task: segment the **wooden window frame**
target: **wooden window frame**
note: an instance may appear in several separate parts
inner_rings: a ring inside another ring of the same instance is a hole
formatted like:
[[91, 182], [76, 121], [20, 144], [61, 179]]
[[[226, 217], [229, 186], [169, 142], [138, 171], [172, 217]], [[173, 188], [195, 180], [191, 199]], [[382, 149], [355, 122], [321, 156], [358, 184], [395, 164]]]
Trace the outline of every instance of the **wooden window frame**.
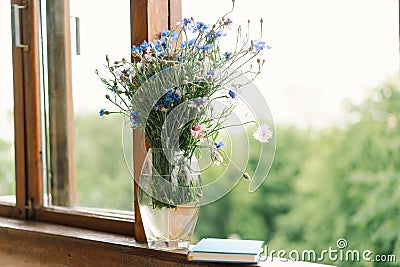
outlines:
[[[135, 204], [135, 216], [134, 220], [121, 213], [92, 212], [88, 210], [50, 206], [46, 208], [43, 201], [42, 174], [42, 151], [40, 72], [40, 46], [39, 42], [40, 22], [40, 0], [9, 0], [14, 4], [26, 7], [20, 10], [21, 39], [23, 43], [28, 45], [29, 49], [25, 50], [13, 47], [14, 108], [16, 185], [16, 203], [12, 204], [0, 201], [0, 216], [20, 219], [46, 222], [133, 236], [140, 242], [146, 241], [137, 201], [137, 183], [134, 184]], [[181, 18], [181, 0], [130, 0], [131, 26], [131, 45], [138, 45], [144, 40], [153, 40], [159, 37], [160, 31], [174, 26]], [[64, 76], [59, 81], [66, 90], [62, 96], [66, 98], [60, 113], [64, 112], [66, 123], [69, 127], [58, 130], [66, 137], [72, 136], [73, 115], [72, 104], [67, 100], [72, 96], [71, 79], [71, 62], [66, 55], [70, 51], [69, 40], [69, 20], [65, 19], [65, 24], [59, 27], [64, 27], [66, 32], [64, 42], [56, 45], [64, 45], [65, 56], [58, 61], [63, 63]], [[143, 142], [143, 135], [135, 129], [133, 136], [134, 142], [134, 175], [139, 176], [145, 155], [139, 147]], [[74, 187], [75, 174], [73, 168], [73, 159], [67, 165], [69, 183], [59, 186], [70, 189]], [[71, 138], [61, 151], [73, 158], [73, 142]], [[69, 18], [69, 0], [52, 0], [58, 1], [65, 11], [65, 18]]]

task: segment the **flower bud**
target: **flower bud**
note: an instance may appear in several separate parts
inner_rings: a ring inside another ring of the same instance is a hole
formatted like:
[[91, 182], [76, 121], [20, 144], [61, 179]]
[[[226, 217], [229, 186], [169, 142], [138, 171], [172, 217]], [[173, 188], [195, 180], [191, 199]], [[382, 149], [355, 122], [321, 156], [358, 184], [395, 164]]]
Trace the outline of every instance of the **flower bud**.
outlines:
[[110, 95], [107, 94], [105, 95], [106, 99], [110, 99]]
[[249, 174], [245, 172], [243, 172], [243, 178], [249, 180], [251, 180], [251, 178]]
[[107, 54], [106, 57], [106, 61], [109, 62], [109, 58]]

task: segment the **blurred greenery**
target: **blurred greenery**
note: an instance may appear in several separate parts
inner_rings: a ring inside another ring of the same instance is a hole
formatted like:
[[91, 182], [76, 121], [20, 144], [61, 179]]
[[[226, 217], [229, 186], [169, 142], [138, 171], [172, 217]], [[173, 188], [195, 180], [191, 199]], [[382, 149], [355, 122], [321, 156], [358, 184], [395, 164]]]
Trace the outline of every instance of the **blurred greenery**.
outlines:
[[[325, 257], [325, 263], [340, 264], [340, 266], [399, 266], [400, 260], [400, 90], [399, 77], [395, 76], [382, 86], [371, 91], [371, 96], [360, 105], [348, 105], [348, 114], [343, 120], [344, 124], [320, 129], [302, 129], [282, 125], [277, 127], [277, 146], [275, 159], [269, 175], [259, 190], [246, 197], [248, 182], [242, 181], [232, 192], [222, 199], [202, 208], [195, 233], [195, 238], [239, 236], [244, 239], [264, 239], [269, 248], [277, 251], [282, 249], [289, 253], [293, 249], [301, 250], [313, 249], [318, 253], [325, 249], [338, 249], [336, 243], [339, 238], [347, 239], [349, 250], [370, 250], [376, 255], [397, 255], [397, 264], [373, 262], [331, 262]], [[251, 156], [248, 169], [254, 169], [257, 163], [257, 158]]]
[[14, 145], [11, 143], [0, 140], [0, 195], [15, 195], [15, 177]]
[[99, 118], [98, 114], [89, 114], [85, 115], [75, 115], [75, 122], [76, 163], [77, 191], [77, 200], [78, 206], [97, 208], [117, 209], [133, 211], [133, 179], [126, 165], [124, 156], [122, 150], [122, 134], [123, 122], [120, 116], [112, 116], [102, 119]]
[[[348, 243], [347, 249], [370, 250], [375, 254], [390, 255], [397, 255], [397, 264], [373, 262], [331, 262], [326, 258], [324, 262], [346, 266], [399, 266], [400, 260], [400, 93], [399, 76], [397, 75], [381, 86], [371, 91], [370, 96], [362, 103], [358, 105], [347, 104], [347, 114], [341, 125], [334, 125], [321, 129], [300, 129], [294, 126], [278, 125], [276, 132], [277, 143], [276, 156], [269, 175], [261, 187], [254, 193], [248, 194], [248, 181], [242, 180], [229, 194], [217, 201], [201, 208], [200, 216], [195, 230], [194, 241], [204, 237], [227, 237], [234, 236], [246, 239], [256, 239], [265, 240], [269, 249], [289, 251], [293, 249], [303, 250], [314, 249], [319, 252], [330, 247], [337, 249], [336, 243], [339, 238], [345, 238]], [[125, 165], [121, 149], [121, 133], [122, 123], [118, 116], [111, 116], [100, 120], [97, 115], [76, 115], [77, 194], [80, 205], [84, 206], [132, 210], [132, 181]], [[3, 189], [12, 186], [5, 177], [12, 172], [13, 166], [3, 152], [9, 150], [8, 144], [0, 141], [0, 193], [5, 194]], [[252, 151], [247, 169], [250, 173], [257, 163], [256, 151]], [[207, 177], [218, 177], [218, 172], [213, 167], [203, 173]], [[257, 141], [250, 140], [250, 147]]]

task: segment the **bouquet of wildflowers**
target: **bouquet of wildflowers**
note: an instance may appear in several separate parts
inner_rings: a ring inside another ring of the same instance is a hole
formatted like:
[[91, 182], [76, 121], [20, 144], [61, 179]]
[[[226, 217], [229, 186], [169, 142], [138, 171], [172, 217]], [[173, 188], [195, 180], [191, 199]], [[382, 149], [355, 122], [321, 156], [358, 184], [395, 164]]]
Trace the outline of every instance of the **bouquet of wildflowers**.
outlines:
[[[211, 160], [217, 165], [221, 164], [225, 159], [220, 149], [224, 146], [223, 140], [218, 140], [218, 134], [224, 127], [224, 123], [235, 108], [240, 88], [249, 83], [260, 73], [265, 61], [259, 55], [262, 50], [270, 48], [265, 41], [258, 39], [248, 39], [248, 33], [243, 33], [241, 27], [233, 30], [233, 22], [228, 16], [232, 10], [210, 25], [192, 18], [184, 18], [174, 29], [161, 31], [159, 38], [151, 42], [145, 40], [140, 45], [132, 47], [133, 62], [129, 62], [124, 59], [111, 63], [107, 56], [107, 62], [108, 76], [102, 76], [96, 71], [109, 93], [105, 97], [116, 106], [117, 110], [100, 109], [100, 116], [118, 113], [125, 115], [129, 120], [133, 128], [140, 128], [144, 133], [148, 146], [152, 148], [175, 147], [182, 151], [185, 156], [191, 156], [200, 145], [209, 147]], [[262, 142], [267, 142], [273, 134], [267, 125], [260, 125], [253, 137]], [[231, 49], [225, 50], [220, 43], [230, 31], [236, 32], [236, 42]], [[244, 75], [250, 77], [245, 84], [237, 82], [238, 77]], [[223, 103], [221, 108], [216, 108], [216, 102]]]

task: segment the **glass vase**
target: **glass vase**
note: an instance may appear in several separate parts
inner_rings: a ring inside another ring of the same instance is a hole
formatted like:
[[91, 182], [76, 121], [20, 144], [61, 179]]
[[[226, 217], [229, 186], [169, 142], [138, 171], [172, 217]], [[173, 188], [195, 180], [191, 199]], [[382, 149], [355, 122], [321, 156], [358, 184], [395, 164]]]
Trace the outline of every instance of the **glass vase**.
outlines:
[[201, 188], [201, 178], [197, 160], [195, 156], [189, 157], [181, 151], [177, 149], [164, 149], [150, 148], [146, 156], [139, 181], [138, 200], [141, 216], [149, 248], [168, 250], [188, 248], [197, 220], [200, 208], [199, 205], [202, 195]]

